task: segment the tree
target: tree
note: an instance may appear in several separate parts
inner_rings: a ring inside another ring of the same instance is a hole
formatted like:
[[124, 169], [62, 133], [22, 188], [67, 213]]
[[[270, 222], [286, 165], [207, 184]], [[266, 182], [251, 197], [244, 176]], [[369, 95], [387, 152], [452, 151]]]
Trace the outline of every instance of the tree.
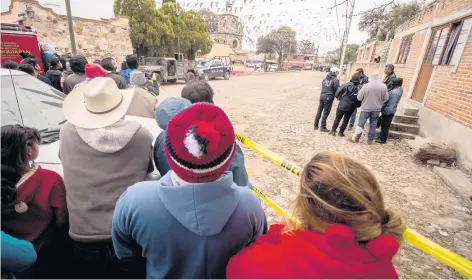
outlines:
[[302, 40], [300, 43], [299, 49], [299, 53], [302, 54], [315, 54], [316, 52], [315, 43], [309, 40]]
[[174, 34], [176, 35], [170, 45], [168, 52], [170, 54], [177, 50], [178, 39], [179, 39], [181, 52], [185, 53], [190, 60], [195, 60], [195, 52], [199, 51], [203, 54], [209, 53], [212, 47], [213, 42], [208, 33], [208, 26], [204, 19], [198, 12], [192, 11], [185, 12], [178, 3], [169, 2], [160, 8], [173, 27]]
[[[348, 44], [346, 48], [346, 52], [343, 65], [353, 61], [356, 61], [357, 57], [357, 50], [359, 49], [359, 45], [357, 44]], [[338, 49], [328, 52], [326, 56], [326, 61], [331, 64], [338, 65], [340, 64], [341, 49], [339, 47]]]
[[381, 40], [385, 40], [389, 32], [389, 38], [393, 38], [394, 34], [396, 28], [421, 10], [422, 5], [416, 0], [407, 3], [392, 4], [391, 8], [387, 10], [388, 6], [384, 6], [381, 8], [374, 8], [363, 13], [358, 25], [360, 31], [366, 31], [369, 35], [368, 41]]
[[214, 13], [210, 10], [206, 9], [203, 9], [199, 11], [199, 12], [203, 18], [206, 22], [207, 23], [209, 32], [217, 32], [218, 30], [218, 15]]
[[186, 53], [189, 59], [194, 59], [196, 52], [200, 50], [204, 55], [211, 50], [212, 41], [208, 34], [208, 28], [201, 16], [192, 11], [188, 12], [184, 11], [175, 1], [165, 1], [161, 8], [156, 9], [155, 0], [115, 0], [114, 5], [114, 9], [115, 15], [125, 15], [130, 17], [130, 22], [131, 38], [133, 46], [139, 56], [153, 56], [157, 55], [172, 56], [177, 50], [177, 40], [180, 39], [180, 48], [181, 52]]
[[296, 31], [287, 26], [283, 26], [279, 28], [271, 31], [266, 35], [258, 38], [257, 47], [257, 54], [261, 53], [265, 53], [269, 54], [276, 53], [278, 56], [278, 62], [280, 66], [282, 64], [283, 54], [290, 53], [292, 54], [297, 52]]
[[115, 0], [114, 5], [114, 11], [115, 15], [124, 15], [129, 17], [130, 31], [130, 35], [132, 43], [138, 55], [148, 56], [152, 53], [158, 52], [161, 48], [175, 37], [171, 24], [161, 11], [156, 10], [155, 0]]

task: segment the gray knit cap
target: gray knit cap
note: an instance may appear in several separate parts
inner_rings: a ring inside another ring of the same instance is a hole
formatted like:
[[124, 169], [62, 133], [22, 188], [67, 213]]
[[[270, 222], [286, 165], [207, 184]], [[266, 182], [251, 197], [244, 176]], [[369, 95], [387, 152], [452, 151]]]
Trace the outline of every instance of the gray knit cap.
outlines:
[[140, 85], [138, 86], [144, 85], [147, 83], [147, 79], [144, 73], [140, 71], [136, 70], [135, 70], [130, 73], [130, 84], [133, 85]]

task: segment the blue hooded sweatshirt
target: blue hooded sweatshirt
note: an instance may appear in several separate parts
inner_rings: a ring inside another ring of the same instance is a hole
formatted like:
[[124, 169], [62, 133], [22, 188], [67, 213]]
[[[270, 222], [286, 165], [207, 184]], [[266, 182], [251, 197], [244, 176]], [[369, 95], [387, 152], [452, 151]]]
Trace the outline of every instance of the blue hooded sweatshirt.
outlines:
[[4, 271], [9, 273], [20, 272], [25, 270], [29, 267], [36, 262], [37, 256], [33, 246], [30, 242], [23, 240], [17, 239], [7, 234], [3, 231], [1, 231], [1, 253], [2, 275]]
[[231, 172], [215, 182], [178, 186], [174, 186], [170, 171], [158, 181], [149, 181], [137, 183], [122, 194], [116, 206], [113, 220], [112, 235], [115, 252], [119, 259], [124, 260], [140, 256], [147, 258], [146, 272], [147, 278], [226, 278], [225, 269], [230, 258], [262, 235], [267, 226], [264, 212], [257, 196], [248, 187], [240, 187], [234, 184]]
[[[165, 141], [167, 125], [171, 118], [192, 105], [189, 100], [182, 98], [170, 97], [167, 98], [156, 108], [155, 117], [157, 123], [162, 130], [156, 139], [154, 145], [153, 157], [155, 165], [162, 177], [171, 170], [170, 169], [165, 152]], [[228, 168], [233, 174], [234, 183], [239, 186], [248, 186], [252, 188], [246, 171], [245, 164], [244, 153], [238, 144], [236, 147], [236, 153]]]

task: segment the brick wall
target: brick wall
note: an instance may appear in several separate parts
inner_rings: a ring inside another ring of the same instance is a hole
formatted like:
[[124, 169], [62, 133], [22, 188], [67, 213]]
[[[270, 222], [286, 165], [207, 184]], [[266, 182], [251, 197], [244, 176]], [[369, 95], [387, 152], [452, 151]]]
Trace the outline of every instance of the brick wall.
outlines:
[[397, 76], [403, 78], [403, 87], [405, 94], [405, 98], [411, 86], [411, 82], [415, 72], [417, 63], [420, 58], [421, 50], [426, 36], [427, 30], [421, 30], [413, 35], [413, 39], [411, 45], [410, 51], [405, 64], [394, 64], [396, 59], [399, 49], [401, 38], [395, 38], [392, 42], [392, 49], [386, 63], [390, 63], [395, 65], [395, 72]]
[[[449, 15], [455, 12], [469, 8], [470, 8], [471, 4], [471, 0], [437, 0], [427, 6], [420, 12], [414, 16], [408, 21], [397, 27], [396, 32], [397, 33], [407, 30], [411, 28], [432, 20], [435, 18], [438, 18]], [[436, 9], [436, 15], [434, 14]]]
[[[459, 66], [456, 73], [452, 73], [454, 66], [436, 66], [431, 79], [431, 87], [429, 92], [426, 96], [425, 106], [430, 109], [441, 114], [446, 117], [472, 129], [472, 38], [470, 35]], [[428, 6], [410, 20], [401, 25], [397, 28], [396, 33], [405, 32], [414, 27], [452, 14], [456, 12], [470, 8], [471, 0], [437, 0]], [[420, 58], [420, 53], [425, 40], [431, 39], [426, 37], [427, 27], [425, 29], [418, 31], [414, 34], [412, 45], [406, 63], [402, 65], [395, 64], [395, 71], [399, 77], [404, 78], [404, 91], [408, 92], [411, 85], [411, 81], [414, 75], [417, 62]], [[393, 63], [396, 58], [401, 38], [398, 37], [393, 40], [392, 46], [392, 50], [388, 59], [388, 63]]]
[[430, 109], [439, 113], [467, 127], [472, 128], [472, 36], [469, 36], [468, 43], [464, 52], [458, 69], [456, 73], [451, 73], [453, 66], [437, 66], [434, 75], [432, 87], [427, 98], [425, 106]]

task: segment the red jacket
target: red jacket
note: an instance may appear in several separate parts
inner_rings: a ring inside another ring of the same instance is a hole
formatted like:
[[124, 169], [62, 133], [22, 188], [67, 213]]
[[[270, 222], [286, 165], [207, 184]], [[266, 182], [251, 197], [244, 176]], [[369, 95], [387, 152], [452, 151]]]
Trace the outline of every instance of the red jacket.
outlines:
[[68, 222], [68, 214], [66, 200], [66, 194], [64, 184], [60, 175], [53, 171], [41, 168], [39, 165], [37, 171], [17, 188], [16, 206], [23, 202], [27, 205], [21, 212], [17, 209], [2, 213], [2, 230], [11, 235], [19, 239], [26, 240], [33, 243], [37, 252], [40, 250], [44, 242], [48, 231], [51, 226], [55, 224], [59, 227], [61, 227]]
[[329, 226], [324, 233], [310, 231], [298, 230], [287, 233], [281, 234], [284, 225], [277, 224], [271, 226], [267, 234], [263, 235], [251, 245], [240, 252], [229, 261], [227, 268], [227, 278], [336, 278], [340, 279], [357, 278], [399, 278], [392, 264], [392, 258], [399, 249], [399, 244], [391, 235], [383, 235], [371, 241], [365, 246], [360, 246], [355, 240], [355, 236], [351, 229], [346, 226], [338, 224]]

